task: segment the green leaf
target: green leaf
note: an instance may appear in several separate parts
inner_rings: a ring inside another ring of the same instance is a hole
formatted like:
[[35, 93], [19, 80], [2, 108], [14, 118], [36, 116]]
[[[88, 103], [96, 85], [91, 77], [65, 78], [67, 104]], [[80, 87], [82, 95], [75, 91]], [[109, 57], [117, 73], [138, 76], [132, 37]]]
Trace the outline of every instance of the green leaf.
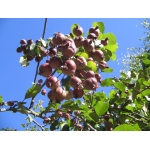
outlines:
[[102, 86], [111, 86], [113, 83], [112, 79], [113, 80], [112, 78], [108, 78], [104, 80], [102, 80], [101, 85]]
[[87, 70], [91, 70], [95, 72], [97, 72], [97, 68], [96, 63], [92, 61], [88, 61], [87, 64], [86, 68]]
[[96, 105], [94, 107], [95, 111], [98, 116], [100, 116], [104, 114], [108, 111], [109, 105], [109, 103], [107, 102], [98, 101]]
[[74, 101], [70, 100], [68, 100], [62, 104], [62, 107], [65, 108], [69, 108], [74, 105]]
[[102, 39], [104, 39], [108, 38], [108, 45], [112, 45], [116, 44], [116, 37], [113, 33], [107, 32], [109, 33], [103, 34]]
[[113, 69], [109, 67], [110, 68], [106, 68], [101, 71], [107, 73], [112, 73], [113, 71]]
[[30, 88], [28, 89], [25, 95], [25, 98], [23, 99], [27, 99], [35, 96], [41, 91], [41, 86], [40, 86], [36, 84], [35, 84]]
[[63, 71], [59, 69], [58, 68], [57, 73], [61, 74], [62, 72]]
[[62, 127], [61, 131], [69, 131], [69, 125], [65, 123], [61, 125], [61, 129]]
[[0, 96], [0, 103], [3, 102], [3, 99], [1, 95]]
[[125, 92], [125, 90], [126, 86], [122, 83], [120, 82], [115, 82], [114, 85], [114, 87], [120, 90], [120, 91]]
[[123, 124], [123, 125], [118, 126], [112, 131], [138, 131], [135, 127], [127, 124]]
[[150, 65], [150, 60], [148, 59], [144, 59], [143, 62], [145, 65]]
[[104, 33], [105, 27], [103, 22], [93, 22], [92, 27], [94, 27], [98, 26], [99, 29], [101, 33]]
[[92, 121], [97, 122], [99, 118], [99, 117], [96, 113], [92, 112], [89, 114], [89, 119], [94, 120]]
[[150, 95], [150, 90], [148, 89], [147, 89], [143, 91], [142, 94], [143, 96], [147, 96]]
[[86, 59], [88, 59], [89, 56], [88, 55], [86, 52], [77, 52], [75, 56], [81, 56], [85, 58]]
[[44, 111], [45, 113], [49, 112], [53, 107], [54, 110], [59, 109], [57, 108], [61, 105], [58, 103], [50, 103], [50, 105], [46, 107]]
[[114, 44], [112, 45], [109, 45], [109, 44], [105, 46], [106, 50], [108, 50], [114, 53], [114, 51], [115, 53], [118, 48], [118, 45]]
[[27, 119], [29, 122], [30, 124], [33, 120], [33, 119], [29, 114]]
[[62, 85], [65, 89], [65, 90], [69, 91], [70, 89], [70, 82], [71, 76], [67, 76], [67, 77], [62, 79], [61, 81]]
[[60, 121], [56, 120], [51, 124], [50, 129], [52, 131], [56, 130], [58, 128], [59, 122]]
[[124, 108], [133, 112], [133, 107], [131, 106], [127, 106]]
[[30, 51], [34, 51], [34, 50], [36, 46], [37, 45], [33, 43], [33, 44], [30, 45]]
[[19, 103], [18, 104], [18, 108], [21, 108], [20, 112], [23, 114], [26, 114], [27, 116], [28, 112], [24, 105], [23, 105]]
[[143, 81], [143, 84], [146, 86], [150, 86], [150, 82], [148, 81]]
[[116, 59], [116, 54], [112, 53], [111, 60], [115, 61]]
[[126, 73], [122, 72], [121, 72], [120, 76], [123, 78], [126, 78], [127, 77]]
[[109, 99], [113, 99], [115, 97], [116, 91], [115, 90], [111, 90], [109, 93]]
[[80, 100], [76, 100], [76, 104], [80, 105], [81, 103], [81, 101]]
[[103, 101], [107, 98], [105, 93], [103, 92], [96, 92], [93, 97], [93, 99], [96, 99], [98, 101]]
[[133, 126], [136, 130], [137, 131], [141, 131], [140, 127], [139, 127], [138, 123], [134, 124]]

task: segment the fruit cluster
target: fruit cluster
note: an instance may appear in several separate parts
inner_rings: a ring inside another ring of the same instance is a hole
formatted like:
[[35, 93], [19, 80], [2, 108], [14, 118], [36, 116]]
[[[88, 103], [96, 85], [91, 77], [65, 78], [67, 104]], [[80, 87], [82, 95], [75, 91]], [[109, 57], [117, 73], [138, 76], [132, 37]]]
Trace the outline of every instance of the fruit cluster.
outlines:
[[[102, 79], [101, 75], [98, 72], [99, 68], [101, 70], [108, 68], [102, 48], [108, 44], [108, 38], [102, 39], [103, 40], [98, 40], [100, 34], [100, 30], [98, 26], [90, 28], [87, 37], [83, 37], [83, 28], [76, 24], [69, 36], [65, 35], [59, 32], [55, 33], [54, 34], [53, 38], [47, 40], [48, 44], [43, 44], [43, 40], [37, 40], [35, 45], [32, 39], [27, 41], [27, 43], [24, 39], [20, 41], [21, 47], [17, 48], [17, 52], [23, 52], [28, 61], [31, 61], [34, 57], [36, 62], [40, 62], [45, 56], [51, 56], [48, 60], [39, 67], [39, 74], [44, 77], [46, 77], [46, 85], [50, 90], [47, 95], [50, 101], [55, 101], [59, 103], [65, 99], [78, 98], [82, 98], [84, 94], [84, 89], [89, 90], [95, 90], [99, 87], [99, 83], [101, 83]], [[51, 74], [53, 69], [60, 70], [63, 74], [70, 77], [69, 83], [72, 90], [67, 91], [61, 87], [61, 83], [59, 79], [55, 76]], [[47, 93], [44, 89], [40, 92], [44, 95]], [[32, 49], [34, 46], [34, 52]], [[40, 83], [43, 81], [39, 81], [39, 85]], [[50, 48], [47, 47], [50, 46]]]

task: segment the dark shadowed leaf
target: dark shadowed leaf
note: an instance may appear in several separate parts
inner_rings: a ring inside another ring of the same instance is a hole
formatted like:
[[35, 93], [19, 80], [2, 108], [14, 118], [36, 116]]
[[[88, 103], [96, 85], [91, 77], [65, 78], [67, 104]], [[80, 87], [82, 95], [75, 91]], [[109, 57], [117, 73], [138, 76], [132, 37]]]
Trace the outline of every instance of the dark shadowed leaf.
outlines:
[[51, 124], [50, 129], [52, 131], [56, 130], [58, 128], [59, 122], [60, 121], [56, 120]]
[[61, 131], [69, 131], [69, 125], [67, 124], [62, 124], [62, 125], [61, 129], [62, 127]]
[[62, 85], [65, 89], [65, 90], [69, 91], [70, 87], [70, 86], [69, 82], [71, 77], [70, 76], [66, 76], [68, 77], [64, 78], [61, 80], [62, 84]]
[[74, 105], [74, 101], [70, 100], [68, 100], [62, 104], [62, 107], [65, 108], [69, 108], [73, 106]]

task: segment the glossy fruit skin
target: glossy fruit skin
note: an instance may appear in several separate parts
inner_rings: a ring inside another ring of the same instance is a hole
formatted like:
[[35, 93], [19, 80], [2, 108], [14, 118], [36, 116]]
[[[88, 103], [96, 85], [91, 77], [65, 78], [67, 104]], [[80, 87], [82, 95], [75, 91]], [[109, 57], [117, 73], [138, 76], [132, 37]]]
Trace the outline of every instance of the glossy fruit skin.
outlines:
[[86, 65], [87, 67], [87, 62], [85, 58], [81, 56], [80, 56], [78, 57], [77, 57], [75, 61], [76, 65], [76, 68], [79, 70], [81, 70], [85, 69]]
[[44, 77], [46, 77], [50, 76], [51, 72], [52, 74], [52, 69], [49, 65], [48, 63], [46, 63], [42, 64], [39, 68], [39, 74]]
[[101, 40], [101, 44], [105, 46], [108, 44], [108, 38], [107, 38], [103, 40]]
[[89, 77], [91, 78], [87, 78], [84, 83], [85, 88], [88, 90], [96, 90], [97, 87], [98, 89], [98, 83], [95, 77]]
[[46, 80], [46, 86], [51, 89], [56, 89], [59, 85], [60, 87], [60, 82], [57, 77], [53, 76], [49, 76]]
[[57, 49], [55, 48], [50, 48], [49, 51], [49, 56], [53, 57], [57, 55]]
[[83, 89], [74, 89], [73, 92], [75, 98], [77, 99], [78, 98], [82, 98], [84, 94], [84, 93]]
[[49, 66], [52, 68], [57, 69], [61, 69], [59, 68], [63, 65], [62, 64], [61, 58], [60, 58], [56, 56], [55, 56], [51, 58], [50, 58], [49, 62]]
[[76, 70], [74, 75], [80, 78], [85, 78], [86, 74], [86, 70]]
[[85, 76], [86, 79], [91, 77], [95, 77], [95, 75], [94, 71], [91, 70], [87, 71], [87, 72]]
[[35, 42], [31, 39], [29, 39], [28, 41], [27, 39], [27, 44], [30, 45], [34, 43]]
[[83, 46], [86, 52], [88, 53], [92, 51], [92, 49], [93, 51], [95, 47], [93, 41], [90, 39], [85, 39], [83, 42]]
[[55, 33], [53, 39], [52, 38], [52, 42], [54, 45], [58, 45], [62, 44], [65, 38], [64, 34], [63, 34], [59, 32], [57, 33]]
[[73, 42], [67, 41], [66, 43], [61, 46], [61, 51], [63, 56], [67, 58], [70, 58], [75, 55], [76, 51], [77, 51], [74, 41]]
[[96, 78], [98, 82], [101, 82], [102, 78], [100, 74], [96, 73], [95, 75], [95, 79]]
[[101, 70], [106, 69], [104, 68], [108, 68], [107, 63], [104, 61], [103, 61], [99, 63], [98, 66]]
[[70, 86], [71, 86], [75, 89], [81, 88], [82, 84], [82, 83], [81, 79], [75, 76], [73, 76], [72, 78], [71, 76], [70, 82]]
[[80, 115], [81, 112], [79, 110], [75, 110], [74, 113], [76, 115]]
[[67, 120], [68, 119], [70, 118], [70, 114], [69, 113], [65, 113], [64, 116]]
[[82, 125], [80, 124], [76, 124], [76, 126], [78, 130], [82, 130]]
[[13, 106], [14, 104], [14, 102], [12, 101], [8, 101], [7, 104], [9, 106]]
[[81, 36], [83, 33], [83, 28], [79, 26], [77, 26], [73, 28], [73, 33], [77, 36]]
[[66, 91], [61, 88], [62, 87], [57, 87], [57, 88], [49, 91], [47, 95], [51, 102], [52, 101], [57, 101], [55, 102], [59, 103], [65, 99], [66, 97]]
[[89, 36], [88, 34], [87, 39], [90, 39], [94, 41], [96, 38], [97, 40], [97, 36], [93, 33], [89, 33]]
[[62, 72], [66, 75], [70, 76], [74, 74], [76, 70], [76, 65], [74, 61], [72, 60], [68, 60], [66, 61], [65, 61], [61, 67]]
[[75, 44], [77, 48], [82, 46], [83, 44], [84, 38], [80, 36], [78, 38], [77, 36], [74, 40]]
[[100, 31], [98, 27], [92, 27], [89, 29], [89, 33], [93, 33], [98, 37], [100, 33]]
[[42, 89], [41, 92], [42, 95], [46, 95], [46, 90], [44, 89]]
[[21, 47], [19, 47], [15, 50], [19, 53], [21, 53], [23, 50], [22, 51]]
[[97, 61], [98, 62], [99, 62], [103, 61], [105, 56], [104, 57], [104, 53], [100, 50], [95, 50], [91, 52], [91, 54], [93, 57], [93, 59]]
[[50, 122], [50, 119], [48, 118], [44, 118], [43, 123], [46, 124]]
[[27, 43], [28, 42], [24, 39], [21, 39], [20, 42], [21, 45], [26, 45]]

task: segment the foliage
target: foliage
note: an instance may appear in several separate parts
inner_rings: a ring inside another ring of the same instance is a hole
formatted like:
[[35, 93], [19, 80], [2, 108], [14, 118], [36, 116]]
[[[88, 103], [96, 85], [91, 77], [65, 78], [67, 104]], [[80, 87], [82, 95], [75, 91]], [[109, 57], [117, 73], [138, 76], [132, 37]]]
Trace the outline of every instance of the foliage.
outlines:
[[[63, 95], [55, 94], [57, 88], [49, 89], [53, 93], [51, 97], [48, 95], [49, 102], [47, 106], [43, 108], [43, 101], [39, 100], [37, 104], [34, 101], [36, 95], [40, 93], [44, 86], [47, 86], [47, 76], [44, 83], [36, 82], [36, 77], [38, 74], [39, 66], [40, 61], [38, 61], [34, 84], [31, 88], [28, 89], [25, 95], [25, 99], [31, 98], [31, 102], [29, 108], [26, 104], [26, 102], [12, 101], [5, 102], [0, 95], [0, 112], [9, 111], [22, 113], [27, 115], [26, 122], [28, 123], [20, 125], [27, 131], [52, 131], [56, 130], [63, 131], [143, 131], [150, 130], [150, 97], [149, 99], [150, 91], [150, 86], [149, 73], [150, 68], [149, 45], [149, 32], [150, 26], [148, 22], [144, 21], [144, 27], [148, 29], [147, 37], [143, 39], [144, 47], [143, 49], [135, 49], [140, 51], [134, 55], [128, 54], [125, 60], [123, 60], [123, 69], [119, 77], [98, 80], [96, 77], [91, 77], [96, 79], [97, 83], [93, 83], [93, 89], [89, 89], [85, 83], [88, 78], [86, 76], [89, 70], [95, 72], [93, 74], [110, 73], [114, 70], [107, 65], [107, 62], [116, 59], [115, 53], [118, 47], [116, 38], [113, 33], [104, 33], [105, 27], [103, 22], [95, 22], [91, 25], [95, 28], [96, 26], [100, 31], [99, 36], [93, 39], [94, 45], [94, 49], [104, 52], [104, 58], [100, 60], [90, 52], [89, 53], [83, 45], [79, 47], [74, 55], [69, 58], [69, 59], [63, 56], [63, 51], [59, 51], [60, 45], [55, 45], [58, 55], [57, 56], [64, 62], [70, 59], [74, 61], [80, 56], [83, 56], [87, 62], [84, 70], [86, 75], [79, 74], [82, 83], [78, 84], [78, 88], [71, 87], [71, 80], [72, 76], [78, 76], [77, 73], [70, 75], [65, 74], [61, 66], [58, 70], [53, 68], [53, 69], [49, 76], [55, 76], [59, 77], [62, 73], [64, 76], [59, 80], [61, 81], [59, 86], [63, 87], [60, 93], [64, 93]], [[39, 56], [41, 61], [43, 59], [51, 52], [49, 48], [48, 54], [43, 55], [43, 51], [48, 49], [49, 45], [52, 47], [52, 42], [54, 37], [52, 39], [44, 41], [44, 38], [40, 40], [30, 47], [30, 53], [25, 53], [29, 47], [28, 43], [24, 51], [24, 56], [21, 57], [22, 62], [20, 62], [22, 66], [30, 67], [29, 62], [30, 61], [28, 56], [31, 56], [37, 60]], [[73, 24], [71, 28], [71, 34], [64, 38], [68, 38], [75, 40], [77, 36], [73, 29], [80, 24]], [[100, 88], [107, 87], [112, 87], [108, 94], [102, 91], [98, 91], [100, 86]], [[84, 94], [73, 92], [78, 89], [83, 89]], [[39, 118], [43, 121], [43, 125], [41, 125], [34, 119]], [[99, 67], [99, 63], [104, 62], [105, 60], [106, 65]], [[14, 130], [9, 128], [3, 129], [1, 130]], [[136, 50], [132, 48], [133, 54]], [[108, 37], [108, 43], [105, 42]], [[85, 34], [81, 33], [81, 37]], [[41, 76], [43, 72], [39, 72]], [[46, 94], [41, 92], [43, 96]], [[92, 57], [93, 59], [87, 60]]]

